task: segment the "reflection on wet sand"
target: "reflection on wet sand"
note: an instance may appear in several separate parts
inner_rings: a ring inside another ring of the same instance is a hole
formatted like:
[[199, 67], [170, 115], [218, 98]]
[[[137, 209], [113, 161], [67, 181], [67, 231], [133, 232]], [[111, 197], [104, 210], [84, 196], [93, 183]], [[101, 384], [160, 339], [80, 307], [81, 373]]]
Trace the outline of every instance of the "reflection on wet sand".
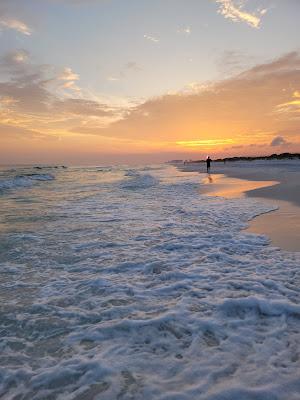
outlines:
[[[300, 207], [297, 206], [287, 201], [278, 200], [274, 200], [267, 198], [260, 198], [260, 200], [271, 204], [279, 209], [269, 213], [261, 215], [250, 221], [250, 225], [246, 230], [246, 232], [266, 235], [270, 238], [272, 245], [277, 246], [288, 251], [300, 251]], [[223, 175], [212, 175], [208, 174], [203, 183], [206, 184], [201, 187], [201, 192], [211, 196], [219, 196], [229, 198], [243, 197], [247, 196], [247, 192], [257, 189], [270, 187], [279, 184], [275, 181], [252, 181], [235, 178], [230, 178]], [[251, 197], [254, 196], [252, 191]]]
[[[201, 193], [204, 193], [213, 196], [227, 197], [228, 198], [241, 197], [245, 196], [245, 192], [256, 189], [266, 187], [273, 186], [279, 183], [276, 181], [253, 181], [235, 178], [229, 178], [224, 175], [220, 174], [207, 174], [207, 175], [202, 182], [208, 186], [201, 186]], [[212, 184], [214, 185], [209, 185], [207, 184]]]
[[212, 183], [214, 183], [214, 181], [211, 175], [209, 173], [207, 179], [209, 180], [207, 181], [211, 184]]

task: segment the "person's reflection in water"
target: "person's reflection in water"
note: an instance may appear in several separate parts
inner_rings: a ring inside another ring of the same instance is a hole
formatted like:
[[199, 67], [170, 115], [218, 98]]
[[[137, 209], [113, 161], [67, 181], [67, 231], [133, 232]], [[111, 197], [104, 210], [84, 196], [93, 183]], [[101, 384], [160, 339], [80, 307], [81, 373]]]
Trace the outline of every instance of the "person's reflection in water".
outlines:
[[210, 174], [208, 174], [208, 179], [209, 183], [213, 183], [213, 180]]

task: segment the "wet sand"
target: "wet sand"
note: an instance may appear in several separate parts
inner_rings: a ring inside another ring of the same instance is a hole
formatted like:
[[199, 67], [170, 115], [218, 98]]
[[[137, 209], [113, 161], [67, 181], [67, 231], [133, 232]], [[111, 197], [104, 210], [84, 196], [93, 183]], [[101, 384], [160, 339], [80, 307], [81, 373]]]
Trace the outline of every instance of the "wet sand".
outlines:
[[[300, 251], [300, 171], [294, 169], [290, 170], [272, 166], [269, 168], [244, 167], [240, 166], [214, 165], [214, 173], [209, 174], [205, 174], [204, 184], [200, 192], [212, 196], [220, 196], [229, 198], [246, 196], [256, 198], [262, 198], [273, 206], [277, 208], [277, 210], [261, 215], [250, 221], [249, 226], [245, 231], [250, 233], [265, 234], [270, 238], [272, 245], [279, 247], [284, 250], [291, 251]], [[193, 170], [203, 173], [203, 167], [197, 166]], [[185, 170], [192, 171], [191, 165], [189, 165]]]
[[241, 197], [247, 192], [272, 186], [279, 184], [277, 181], [252, 181], [244, 179], [229, 177], [225, 175], [221, 174], [207, 174], [203, 180], [204, 186], [200, 188], [203, 195], [203, 193], [215, 196], [220, 196], [228, 198]]
[[300, 208], [292, 204], [292, 203], [280, 200], [277, 200], [271, 203], [279, 207], [276, 211], [261, 215], [252, 220], [249, 227], [246, 231], [252, 233], [265, 234], [270, 238], [273, 245], [288, 251], [300, 251]]

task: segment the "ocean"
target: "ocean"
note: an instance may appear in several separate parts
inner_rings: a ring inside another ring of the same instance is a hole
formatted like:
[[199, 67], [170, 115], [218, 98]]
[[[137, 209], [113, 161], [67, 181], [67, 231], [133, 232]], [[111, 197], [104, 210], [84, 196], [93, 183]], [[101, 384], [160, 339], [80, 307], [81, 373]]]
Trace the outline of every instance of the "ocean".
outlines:
[[201, 195], [202, 174], [180, 172], [172, 165], [151, 165], [138, 167], [118, 166], [71, 167], [3, 167], [0, 171], [0, 271], [1, 275], [0, 296], [0, 398], [7, 400], [108, 400], [112, 399], [217, 400], [300, 400], [300, 253], [287, 252], [271, 246], [267, 237], [244, 232], [249, 220], [272, 209], [262, 200], [246, 198], [228, 199]]

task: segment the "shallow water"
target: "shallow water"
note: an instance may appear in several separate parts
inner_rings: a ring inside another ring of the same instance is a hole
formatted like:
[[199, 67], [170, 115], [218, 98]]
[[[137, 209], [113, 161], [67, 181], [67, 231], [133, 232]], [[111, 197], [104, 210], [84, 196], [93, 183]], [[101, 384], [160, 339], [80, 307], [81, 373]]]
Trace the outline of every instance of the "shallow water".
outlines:
[[271, 246], [266, 236], [251, 234], [241, 231], [254, 216], [269, 211], [271, 206], [255, 199], [226, 199], [201, 196], [199, 190], [201, 182], [198, 174], [181, 173], [169, 165], [134, 168], [113, 167], [99, 167], [37, 170], [28, 168], [2, 169], [0, 176], [0, 220], [1, 319], [0, 398], [17, 400], [64, 399], [219, 399], [298, 400], [300, 396], [300, 288], [300, 257], [298, 253], [287, 253]]

